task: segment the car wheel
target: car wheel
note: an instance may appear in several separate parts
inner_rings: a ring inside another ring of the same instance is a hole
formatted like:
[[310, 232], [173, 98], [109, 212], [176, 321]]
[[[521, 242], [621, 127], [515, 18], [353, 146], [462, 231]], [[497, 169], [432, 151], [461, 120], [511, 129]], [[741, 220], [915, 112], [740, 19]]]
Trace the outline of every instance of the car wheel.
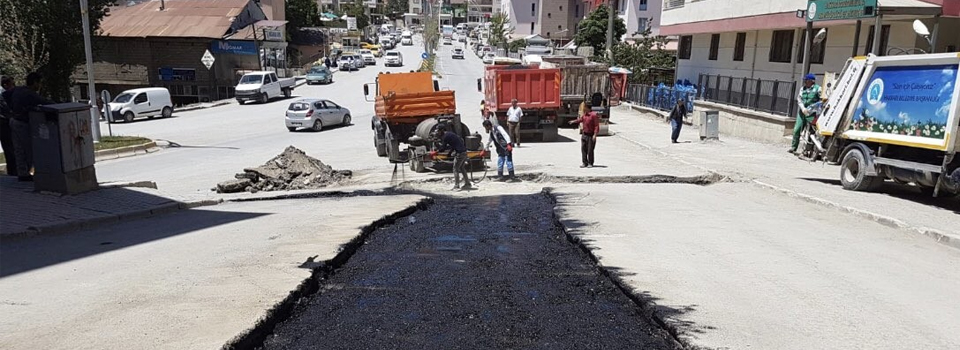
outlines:
[[318, 132], [322, 130], [322, 123], [320, 120], [316, 120], [313, 125], [312, 128], [313, 131]]
[[243, 105], [245, 101], [240, 99], [236, 99], [238, 104], [241, 105]]
[[287, 129], [289, 132], [293, 132], [296, 131], [297, 128], [295, 127], [287, 127]]
[[135, 116], [132, 112], [129, 111], [124, 114], [124, 122], [127, 123], [131, 122], [134, 120]]
[[350, 125], [351, 123], [351, 116], [348, 114], [347, 114], [343, 117], [342, 124], [343, 125]]
[[170, 107], [164, 107], [162, 111], [162, 117], [165, 118], [170, 118], [172, 115], [172, 108]]
[[261, 93], [260, 99], [260, 103], [264, 104], [268, 102], [269, 100], [269, 98], [267, 94], [265, 93]]
[[292, 91], [289, 89], [284, 89], [283, 92], [284, 97], [286, 98], [290, 98], [292, 94]]

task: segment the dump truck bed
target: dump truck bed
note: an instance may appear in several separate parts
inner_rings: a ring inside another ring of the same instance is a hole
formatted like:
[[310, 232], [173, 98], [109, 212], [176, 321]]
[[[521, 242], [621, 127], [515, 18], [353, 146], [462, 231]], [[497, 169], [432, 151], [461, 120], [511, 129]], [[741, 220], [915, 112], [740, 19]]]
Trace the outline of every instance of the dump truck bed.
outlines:
[[376, 116], [390, 123], [418, 123], [422, 120], [440, 115], [456, 114], [456, 101], [454, 91], [445, 90], [441, 91], [435, 91], [432, 74], [428, 72], [411, 72], [413, 73], [383, 74], [378, 75], [378, 94], [375, 99], [375, 110]]
[[524, 109], [555, 109], [560, 107], [561, 73], [561, 69], [521, 68], [514, 68], [517, 66], [487, 66], [485, 73], [485, 87], [484, 92], [487, 103], [491, 110], [504, 111], [510, 108], [512, 99], [518, 99], [518, 106]]

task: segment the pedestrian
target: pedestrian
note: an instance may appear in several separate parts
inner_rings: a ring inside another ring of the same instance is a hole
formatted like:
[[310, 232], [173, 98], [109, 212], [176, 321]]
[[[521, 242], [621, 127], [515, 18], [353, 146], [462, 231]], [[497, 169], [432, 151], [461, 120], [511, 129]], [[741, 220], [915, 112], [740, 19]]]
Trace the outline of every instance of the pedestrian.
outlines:
[[671, 124], [672, 129], [671, 140], [672, 143], [678, 143], [678, 138], [680, 134], [681, 129], [683, 125], [683, 119], [686, 115], [687, 111], [684, 98], [679, 98], [676, 104], [672, 110], [669, 116], [669, 120]]
[[581, 168], [593, 168], [595, 159], [594, 153], [596, 145], [597, 137], [599, 133], [600, 125], [599, 115], [593, 111], [587, 111], [575, 120], [569, 122], [571, 124], [580, 124], [581, 128], [581, 145], [582, 163]]
[[810, 73], [804, 77], [804, 84], [799, 94], [798, 99], [800, 107], [796, 117], [791, 146], [788, 152], [795, 153], [798, 147], [801, 134], [803, 130], [808, 124], [813, 122], [816, 112], [809, 108], [819, 102], [821, 93], [819, 85], [815, 83], [816, 78], [814, 74]]
[[33, 166], [33, 153], [29, 119], [29, 112], [39, 105], [54, 103], [42, 97], [38, 93], [42, 88], [42, 77], [40, 73], [34, 72], [27, 75], [26, 86], [15, 87], [11, 95], [11, 107], [13, 111], [13, 116], [10, 123], [17, 165], [18, 181], [33, 181], [33, 177], [30, 173]]
[[0, 146], [5, 157], [7, 175], [12, 176], [17, 176], [17, 165], [10, 123], [13, 113], [11, 107], [10, 98], [12, 94], [14, 86], [14, 82], [13, 77], [5, 76], [0, 79]]
[[[473, 188], [468, 177], [465, 167], [467, 158], [467, 150], [463, 139], [454, 132], [449, 130], [446, 124], [439, 124], [437, 131], [441, 136], [442, 143], [439, 150], [431, 152], [431, 156], [435, 156], [438, 152], [447, 152], [454, 157], [453, 171], [455, 175], [455, 185], [452, 190], [469, 190]], [[460, 177], [462, 174], [464, 184], [461, 188], [460, 184]]]
[[333, 68], [332, 67], [332, 62], [330, 58], [331, 57], [325, 57], [324, 60], [324, 65], [329, 69]]
[[[489, 134], [487, 149], [492, 144], [494, 145], [498, 156], [497, 171], [498, 181], [506, 181], [508, 180], [512, 182], [516, 181], [513, 159], [512, 155], [513, 147], [510, 136], [500, 125], [496, 125], [488, 119], [483, 121], [483, 126]], [[509, 177], [504, 177], [503, 172], [505, 164], [508, 171]]]
[[507, 111], [507, 120], [509, 131], [510, 136], [515, 143], [518, 148], [521, 145], [519, 137], [519, 128], [521, 120], [523, 116], [523, 111], [518, 105], [518, 100], [514, 98], [511, 101], [511, 107]]
[[484, 100], [480, 100], [480, 106], [481, 116], [482, 120], [487, 120], [491, 117], [487, 114], [489, 114], [489, 110]]

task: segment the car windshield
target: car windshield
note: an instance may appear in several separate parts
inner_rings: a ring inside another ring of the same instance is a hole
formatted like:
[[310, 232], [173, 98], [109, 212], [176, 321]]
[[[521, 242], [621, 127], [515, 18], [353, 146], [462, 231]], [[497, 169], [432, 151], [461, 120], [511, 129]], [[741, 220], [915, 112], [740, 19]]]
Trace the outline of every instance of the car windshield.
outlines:
[[389, 52], [385, 55], [390, 56], [399, 56], [399, 53], [395, 52]]
[[311, 74], [322, 74], [327, 72], [325, 71], [327, 71], [325, 67], [314, 67], [308, 72]]
[[461, 49], [456, 49], [455, 48], [454, 53], [462, 53], [463, 50]]
[[262, 79], [262, 75], [244, 75], [240, 81], [240, 84], [252, 84], [261, 83]]
[[133, 96], [133, 94], [126, 93], [122, 93], [115, 98], [113, 102], [120, 103], [126, 103], [130, 101]]
[[364, 50], [360, 51], [360, 54], [371, 54], [373, 53], [369, 50]]

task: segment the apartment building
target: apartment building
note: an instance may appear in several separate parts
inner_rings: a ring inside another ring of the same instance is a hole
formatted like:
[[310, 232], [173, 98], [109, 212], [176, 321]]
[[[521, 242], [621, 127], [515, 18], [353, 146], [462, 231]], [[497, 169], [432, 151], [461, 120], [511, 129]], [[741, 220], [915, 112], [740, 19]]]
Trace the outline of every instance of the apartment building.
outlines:
[[[677, 68], [677, 78], [697, 82], [701, 75], [708, 75], [790, 82], [797, 82], [803, 73], [804, 40], [806, 23], [802, 10], [807, 8], [808, 0], [788, 0], [766, 1], [760, 5], [754, 0], [665, 0], [658, 34], [679, 37]], [[826, 39], [811, 47], [811, 73], [839, 72], [848, 58], [854, 55], [864, 55], [875, 51], [882, 55], [902, 54], [920, 51], [955, 52], [960, 45], [960, 0], [881, 0], [877, 10], [881, 20], [879, 47], [874, 51], [874, 18], [863, 18], [858, 24], [858, 20], [814, 21], [814, 34], [822, 28], [826, 29]], [[917, 18], [935, 33], [931, 38], [933, 43], [915, 33], [911, 25]]]
[[533, 35], [539, 35], [547, 39], [564, 41], [572, 38], [576, 32], [576, 26], [583, 15], [578, 16], [578, 12], [582, 7], [582, 0], [501, 0], [500, 11], [509, 16], [510, 26], [513, 30], [512, 39], [518, 39]]
[[[640, 37], [645, 30], [650, 29], [652, 35], [660, 35], [659, 29], [660, 23], [660, 15], [664, 4], [664, 0], [615, 0], [616, 7], [618, 16], [623, 20], [627, 28], [627, 32], [621, 39], [625, 41]], [[601, 5], [609, 6], [611, 2], [608, 0], [583, 0], [583, 12], [579, 17], [584, 17]]]
[[467, 0], [468, 11], [467, 12], [467, 22], [478, 22], [476, 23], [488, 22], [490, 17], [499, 9], [501, 5], [500, 0]]

